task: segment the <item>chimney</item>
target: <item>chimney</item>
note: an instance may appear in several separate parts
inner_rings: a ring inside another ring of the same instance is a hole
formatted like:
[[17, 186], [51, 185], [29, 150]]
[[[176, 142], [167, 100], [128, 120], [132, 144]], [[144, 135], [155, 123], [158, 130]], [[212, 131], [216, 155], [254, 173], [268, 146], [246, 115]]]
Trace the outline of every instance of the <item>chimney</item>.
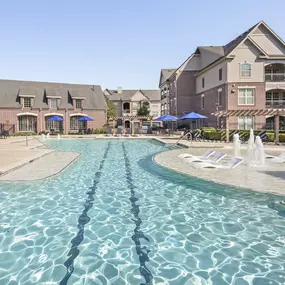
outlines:
[[120, 94], [122, 94], [122, 87], [118, 87], [117, 89], [117, 93]]

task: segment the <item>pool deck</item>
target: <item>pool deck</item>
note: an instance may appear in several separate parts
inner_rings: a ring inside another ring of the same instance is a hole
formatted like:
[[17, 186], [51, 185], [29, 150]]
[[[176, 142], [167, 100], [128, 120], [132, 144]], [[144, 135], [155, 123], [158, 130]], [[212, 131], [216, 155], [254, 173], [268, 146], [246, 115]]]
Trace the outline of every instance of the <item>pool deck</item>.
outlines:
[[[154, 161], [158, 164], [164, 167], [175, 171], [181, 173], [222, 184], [249, 189], [260, 192], [265, 192], [285, 196], [285, 163], [280, 164], [267, 162], [265, 166], [249, 166], [247, 162], [245, 162], [233, 169], [203, 169], [195, 168], [187, 161], [178, 157], [179, 154], [184, 153], [190, 153], [196, 155], [202, 155], [207, 149], [212, 148], [219, 152], [224, 152], [228, 155], [218, 164], [225, 164], [229, 159], [233, 157], [233, 150], [229, 147], [216, 148], [208, 146], [205, 148], [194, 147], [185, 149], [172, 150], [158, 154], [154, 157]], [[281, 151], [281, 149], [277, 150], [276, 148], [265, 148], [266, 153], [278, 155]], [[241, 149], [244, 153], [245, 148]]]
[[[187, 152], [197, 155], [201, 155], [207, 149], [214, 149], [227, 153], [227, 160], [233, 155], [232, 144], [209, 142], [192, 142], [183, 140], [178, 143], [186, 148], [167, 151], [156, 155], [154, 159], [156, 163], [162, 166], [178, 172], [223, 184], [241, 187], [263, 192], [267, 192], [285, 196], [285, 164], [272, 164], [261, 167], [248, 167], [245, 163], [232, 170], [228, 169], [196, 169], [190, 166], [189, 163], [177, 157], [181, 153]], [[0, 140], [0, 181], [29, 181], [43, 179], [55, 175], [60, 172], [78, 158], [79, 153], [58, 152], [52, 149], [48, 148], [36, 139], [29, 137], [27, 146], [25, 137], [13, 137]], [[166, 144], [173, 144], [178, 141], [179, 136], [172, 137], [152, 136], [127, 137], [126, 139], [155, 139]], [[83, 135], [62, 136], [62, 139], [125, 139], [124, 137], [107, 137], [104, 135], [91, 135], [85, 136]], [[285, 150], [285, 146], [276, 146], [272, 144], [264, 146], [266, 153], [276, 155]], [[242, 145], [242, 152], [246, 150], [246, 145]], [[56, 139], [51, 136], [50, 140]], [[226, 160], [221, 162], [225, 163]]]
[[80, 155], [79, 153], [69, 152], [52, 152], [35, 160], [31, 163], [25, 165], [12, 171], [0, 176], [0, 181], [10, 182], [14, 181], [15, 182], [31, 181], [45, 179], [56, 175], [60, 173], [77, 159]]

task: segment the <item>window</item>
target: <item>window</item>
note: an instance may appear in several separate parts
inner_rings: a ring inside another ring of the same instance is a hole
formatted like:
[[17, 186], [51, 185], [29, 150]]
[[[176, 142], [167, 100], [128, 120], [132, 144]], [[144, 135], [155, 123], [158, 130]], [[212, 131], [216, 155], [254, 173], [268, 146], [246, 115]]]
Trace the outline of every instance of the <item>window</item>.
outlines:
[[205, 94], [201, 95], [201, 109], [204, 109], [205, 105], [204, 95]]
[[152, 114], [152, 116], [158, 116], [158, 112], [157, 111], [153, 111]]
[[219, 71], [219, 81], [223, 80], [222, 79], [222, 77], [223, 71], [222, 73], [222, 68], [220, 68]]
[[250, 130], [251, 128], [254, 129], [254, 117], [238, 117], [238, 126], [239, 130]]
[[50, 116], [46, 116], [45, 119], [45, 130], [48, 131], [52, 130], [55, 131], [62, 131], [63, 129], [63, 121], [49, 121], [50, 118], [54, 116], [52, 115]]
[[218, 106], [222, 106], [222, 91], [218, 91]]
[[36, 116], [24, 115], [18, 117], [19, 129], [20, 132], [37, 132], [37, 118]]
[[80, 99], [76, 99], [75, 102], [76, 108], [81, 109], [82, 107], [82, 100]]
[[24, 107], [31, 107], [31, 98], [23, 98], [24, 100]]
[[57, 99], [52, 98], [51, 100], [50, 98], [50, 108], [52, 109], [56, 109], [57, 107]]
[[251, 88], [240, 88], [238, 91], [238, 105], [254, 105], [254, 95], [255, 89]]
[[202, 78], [202, 88], [206, 87], [205, 86], [205, 78]]
[[251, 64], [248, 63], [244, 63], [240, 65], [240, 72], [241, 70], [240, 76], [243, 78], [250, 78], [251, 76]]
[[80, 121], [78, 120], [82, 117], [80, 116], [73, 116], [71, 117], [70, 118], [70, 130], [75, 131], [86, 129], [87, 123], [86, 121]]

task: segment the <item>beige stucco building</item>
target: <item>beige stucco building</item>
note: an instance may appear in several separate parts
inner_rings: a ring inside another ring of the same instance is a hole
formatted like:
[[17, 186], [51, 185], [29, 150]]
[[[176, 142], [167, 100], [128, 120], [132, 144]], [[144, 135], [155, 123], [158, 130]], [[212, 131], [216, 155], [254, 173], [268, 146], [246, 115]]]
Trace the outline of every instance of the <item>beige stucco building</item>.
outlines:
[[[214, 115], [217, 111], [228, 110], [260, 110], [281, 109], [285, 108], [285, 43], [267, 24], [261, 21], [226, 45], [222, 46], [199, 46], [189, 58], [166, 79], [161, 71], [159, 87], [163, 95], [165, 85], [169, 86], [169, 104], [168, 113], [179, 116], [191, 111], [195, 111], [208, 117], [207, 122], [209, 126], [223, 126], [225, 123], [223, 118], [217, 119]], [[248, 129], [252, 127], [256, 129], [274, 128], [274, 121], [272, 116], [258, 115], [258, 111], [250, 115], [250, 111], [237, 113], [229, 118], [229, 128]], [[285, 121], [284, 116], [280, 115], [280, 128], [285, 128]]]
[[139, 118], [136, 119], [137, 114], [137, 110], [143, 105], [147, 106], [149, 110], [149, 116], [155, 118], [161, 116], [161, 111], [160, 90], [125, 90], [120, 87], [116, 90], [105, 89], [104, 93], [117, 107], [117, 117], [122, 117], [122, 123], [124, 128], [130, 128], [132, 123], [135, 127], [139, 126], [140, 120]]
[[[9, 80], [0, 80], [0, 124], [6, 128], [12, 128], [16, 132], [33, 132], [38, 133], [52, 130], [67, 133], [77, 132], [81, 129], [91, 128], [102, 128], [106, 123], [106, 116], [107, 108], [101, 87], [97, 85], [83, 85], [58, 83], [36, 82]], [[60, 117], [64, 120], [61, 122], [52, 122], [47, 120], [56, 115]], [[78, 120], [81, 117], [86, 115], [94, 119], [94, 121], [83, 122]]]

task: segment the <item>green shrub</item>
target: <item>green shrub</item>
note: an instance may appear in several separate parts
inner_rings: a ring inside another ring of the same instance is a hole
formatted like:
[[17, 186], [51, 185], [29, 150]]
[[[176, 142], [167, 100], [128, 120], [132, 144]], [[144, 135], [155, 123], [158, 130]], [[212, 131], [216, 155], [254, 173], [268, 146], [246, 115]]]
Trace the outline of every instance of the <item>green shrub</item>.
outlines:
[[106, 128], [97, 128], [99, 129], [94, 129], [92, 133], [95, 134], [105, 134], [106, 132]]
[[38, 135], [34, 132], [19, 132], [15, 133], [9, 135], [11, 136], [33, 136]]
[[281, 142], [285, 142], [285, 133], [281, 133], [283, 134], [279, 134], [279, 141]]

